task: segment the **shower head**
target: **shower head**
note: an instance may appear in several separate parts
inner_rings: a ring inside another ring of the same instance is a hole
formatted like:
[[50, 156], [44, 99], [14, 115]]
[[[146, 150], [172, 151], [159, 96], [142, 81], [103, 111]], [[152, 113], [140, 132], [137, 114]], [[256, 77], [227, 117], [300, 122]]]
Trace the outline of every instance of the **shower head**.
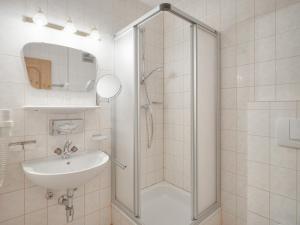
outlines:
[[158, 66], [160, 67], [157, 67], [152, 70], [147, 74], [142, 77], [141, 82], [141, 83], [145, 82], [148, 78], [156, 72], [159, 72], [163, 70], [163, 66]]

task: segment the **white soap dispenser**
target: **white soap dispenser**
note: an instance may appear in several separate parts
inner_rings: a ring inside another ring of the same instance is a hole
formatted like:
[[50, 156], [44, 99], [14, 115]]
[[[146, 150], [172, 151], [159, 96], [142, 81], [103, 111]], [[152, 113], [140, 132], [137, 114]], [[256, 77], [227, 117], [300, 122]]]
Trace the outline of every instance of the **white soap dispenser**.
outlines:
[[8, 145], [8, 137], [11, 136], [11, 132], [12, 128], [14, 125], [14, 121], [11, 120], [11, 111], [7, 109], [0, 109], [0, 188], [3, 184], [5, 175], [6, 163], [7, 163]]

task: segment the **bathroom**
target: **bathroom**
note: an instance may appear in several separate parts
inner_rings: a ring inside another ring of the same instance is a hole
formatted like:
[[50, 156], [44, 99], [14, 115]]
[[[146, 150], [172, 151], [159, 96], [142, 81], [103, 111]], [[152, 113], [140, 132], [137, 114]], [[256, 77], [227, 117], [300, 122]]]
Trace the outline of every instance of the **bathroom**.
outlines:
[[[190, 225], [300, 225], [300, 121], [300, 0], [30, 0], [0, 0], [0, 225]], [[32, 58], [53, 62], [47, 86], [36, 86]], [[70, 62], [77, 55], [81, 56], [88, 67], [80, 67], [79, 62]]]

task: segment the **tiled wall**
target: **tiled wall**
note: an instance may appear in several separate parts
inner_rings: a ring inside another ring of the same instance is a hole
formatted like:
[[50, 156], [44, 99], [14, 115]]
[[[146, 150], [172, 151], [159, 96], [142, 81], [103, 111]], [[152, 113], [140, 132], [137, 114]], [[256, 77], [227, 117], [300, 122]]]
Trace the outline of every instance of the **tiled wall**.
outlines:
[[[221, 58], [222, 136], [222, 220], [224, 225], [289, 224], [299, 224], [299, 215], [297, 203], [297, 185], [299, 181], [296, 170], [298, 162], [295, 149], [280, 148], [276, 145], [275, 124], [275, 117], [295, 117], [299, 110], [299, 86], [298, 62], [299, 54], [299, 34], [300, 2], [296, 0], [180, 0], [174, 2], [177, 7], [196, 17], [220, 31], [221, 35]], [[273, 101], [277, 103], [269, 102], [262, 103], [258, 101]], [[286, 103], [281, 101], [295, 101]]]
[[190, 27], [188, 23], [177, 17], [167, 12], [164, 15], [164, 64], [165, 68], [164, 81], [164, 135], [165, 139], [164, 156], [164, 168], [165, 180], [185, 190], [190, 191], [191, 177], [191, 156], [190, 119], [190, 101], [191, 97], [190, 88]]
[[278, 145], [277, 125], [276, 123], [279, 118], [300, 118], [300, 110], [299, 103], [292, 101], [290, 102], [270, 102], [249, 104], [248, 113], [248, 158], [247, 162], [248, 166], [248, 185], [247, 189], [248, 197], [247, 207], [248, 212], [247, 217], [247, 224], [285, 224], [294, 225], [299, 224], [299, 170], [299, 160], [300, 155], [298, 149], [282, 147]]
[[[164, 176], [163, 167], [163, 160], [164, 156], [163, 154], [164, 146], [163, 123], [163, 95], [164, 91], [163, 82], [163, 71], [157, 71], [150, 76], [146, 81], [147, 88], [149, 95], [150, 101], [152, 101], [152, 107], [154, 127], [153, 145], [149, 148], [147, 147], [148, 141], [148, 134], [147, 132], [145, 110], [142, 106], [141, 110], [141, 176], [141, 189], [150, 186], [163, 180]], [[163, 66], [163, 15], [161, 14], [144, 24], [142, 29], [144, 30], [142, 37], [143, 36], [145, 48], [144, 47], [145, 55], [145, 75], [149, 74], [154, 69], [160, 66]], [[145, 92], [145, 85], [140, 85], [141, 97], [141, 106], [147, 103]], [[149, 119], [149, 127], [151, 123]]]
[[[280, 115], [292, 117], [299, 116], [299, 78], [297, 74], [299, 50], [299, 1], [295, 0], [177, 0], [174, 5], [219, 30], [222, 36], [222, 91], [222, 216], [224, 225], [259, 224], [298, 224], [298, 175], [299, 153], [294, 149], [279, 148], [276, 144], [276, 136], [274, 132], [274, 118]], [[49, 137], [47, 133], [47, 121], [52, 115], [26, 113], [18, 108], [25, 104], [82, 103], [81, 98], [87, 105], [95, 100], [84, 96], [66, 96], [62, 98], [59, 93], [52, 95], [46, 92], [37, 92], [29, 87], [20, 55], [21, 49], [25, 43], [33, 41], [42, 41], [64, 45], [75, 48], [79, 46], [99, 57], [100, 71], [112, 71], [112, 42], [110, 37], [104, 37], [101, 43], [75, 37], [62, 32], [50, 31], [44, 28], [38, 29], [33, 25], [25, 24], [20, 20], [23, 14], [32, 15], [37, 8], [36, 1], [13, 0], [15, 1], [1, 1], [0, 14], [1, 33], [0, 38], [0, 107], [14, 107], [13, 112], [17, 125], [14, 129], [12, 140], [19, 140], [37, 138], [38, 144], [34, 146], [28, 146], [24, 152], [10, 152], [8, 170], [9, 177], [0, 195], [0, 224], [63, 224], [64, 219], [62, 208], [44, 199], [44, 190], [32, 186], [26, 181], [21, 171], [19, 162], [34, 157], [46, 156], [57, 143], [62, 144], [66, 138], [59, 140]], [[87, 31], [96, 23], [105, 32], [111, 33], [142, 13], [146, 7], [133, 1], [68, 1], [70, 2], [49, 0], [46, 8], [46, 0], [41, 2], [51, 21], [62, 23], [65, 19], [68, 10], [74, 22], [82, 29]], [[109, 200], [96, 201], [99, 196], [108, 196], [109, 189], [108, 172], [104, 172], [100, 177], [79, 190], [75, 203], [77, 212], [75, 224], [95, 224], [101, 218], [101, 224], [106, 224], [109, 220], [109, 207], [104, 207]], [[87, 118], [100, 118], [99, 124], [95, 126], [94, 120], [86, 120], [87, 127], [84, 134], [72, 139], [87, 149], [99, 147], [88, 140], [89, 135], [101, 128], [110, 128], [98, 113], [89, 112], [78, 116]], [[271, 102], [247, 104], [256, 100], [291, 100], [295, 102]], [[109, 114], [109, 110], [100, 110], [101, 114]], [[100, 210], [100, 218], [98, 211], [103, 206], [106, 210]]]
[[[146, 81], [150, 99], [154, 102], [153, 106], [154, 124], [154, 142], [150, 149], [147, 148], [147, 138], [144, 109], [141, 112], [142, 148], [142, 159], [141, 163], [142, 169], [142, 188], [152, 185], [163, 180], [165, 180], [183, 189], [190, 191], [190, 125], [190, 63], [189, 44], [190, 37], [189, 28], [189, 24], [168, 13], [162, 13], [143, 25], [144, 31], [145, 44], [146, 74], [159, 66], [164, 66], [164, 73], [160, 72], [156, 72]], [[146, 102], [144, 90], [144, 86], [141, 84], [141, 106]]]
[[265, 4], [258, 3], [254, 6], [256, 7], [254, 24], [255, 30], [254, 34], [255, 42], [255, 99], [259, 100], [271, 101], [300, 100], [300, 77], [298, 73], [299, 69], [300, 55], [299, 47], [300, 31], [299, 17], [300, 5], [297, 1], [270, 1]]
[[[95, 103], [95, 94], [86, 94], [44, 91], [32, 89], [28, 81], [22, 58], [22, 47], [29, 42], [46, 42], [81, 49], [92, 53], [97, 57], [99, 68], [98, 74], [103, 73], [109, 73], [113, 71], [113, 42], [111, 34], [144, 13], [147, 8], [144, 4], [134, 0], [115, 0], [111, 1], [81, 0], [72, 1], [44, 0], [40, 1], [30, 0], [0, 1], [0, 24], [1, 28], [0, 43], [0, 108], [13, 108], [12, 112], [16, 125], [13, 129], [12, 136], [9, 140], [0, 140], [11, 142], [25, 140], [38, 140], [36, 145], [27, 145], [23, 151], [20, 147], [9, 148], [7, 174], [4, 186], [0, 188], [0, 225], [61, 225], [66, 224], [64, 207], [57, 205], [57, 198], [61, 193], [56, 192], [53, 200], [45, 200], [45, 189], [34, 185], [26, 179], [21, 169], [20, 162], [31, 159], [53, 155], [53, 148], [62, 147], [66, 139], [71, 139], [74, 145], [78, 146], [81, 150], [96, 150], [100, 148], [109, 151], [110, 147], [110, 141], [99, 144], [90, 140], [91, 135], [100, 132], [106, 134], [110, 134], [110, 110], [108, 105], [104, 105], [101, 109], [73, 115], [58, 115], [35, 112], [25, 112], [21, 107], [26, 104], [50, 105], [81, 104], [91, 105]], [[99, 176], [77, 190], [74, 202], [75, 208], [75, 216], [74, 225], [107, 225], [111, 224], [110, 207], [110, 173], [109, 164]], [[101, 42], [75, 36], [64, 32], [51, 30], [47, 28], [39, 28], [33, 24], [22, 23], [22, 15], [32, 16], [36, 11], [41, 6], [50, 21], [63, 25], [69, 15], [80, 30], [88, 32], [95, 25], [103, 35]], [[83, 133], [69, 136], [52, 137], [48, 133], [48, 120], [54, 118], [80, 118], [84, 119], [85, 128]]]

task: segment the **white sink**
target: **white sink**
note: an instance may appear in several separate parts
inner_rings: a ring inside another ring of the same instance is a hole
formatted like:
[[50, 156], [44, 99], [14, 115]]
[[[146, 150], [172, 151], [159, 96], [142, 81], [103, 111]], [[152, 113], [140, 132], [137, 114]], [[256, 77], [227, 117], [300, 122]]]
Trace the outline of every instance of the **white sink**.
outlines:
[[106, 153], [99, 151], [84, 153], [71, 155], [71, 157], [67, 159], [63, 159], [58, 156], [42, 159], [33, 160], [22, 163], [23, 170], [28, 178], [34, 183], [41, 186], [51, 189], [58, 190], [78, 187], [98, 175], [102, 168], [108, 161], [109, 157]]

